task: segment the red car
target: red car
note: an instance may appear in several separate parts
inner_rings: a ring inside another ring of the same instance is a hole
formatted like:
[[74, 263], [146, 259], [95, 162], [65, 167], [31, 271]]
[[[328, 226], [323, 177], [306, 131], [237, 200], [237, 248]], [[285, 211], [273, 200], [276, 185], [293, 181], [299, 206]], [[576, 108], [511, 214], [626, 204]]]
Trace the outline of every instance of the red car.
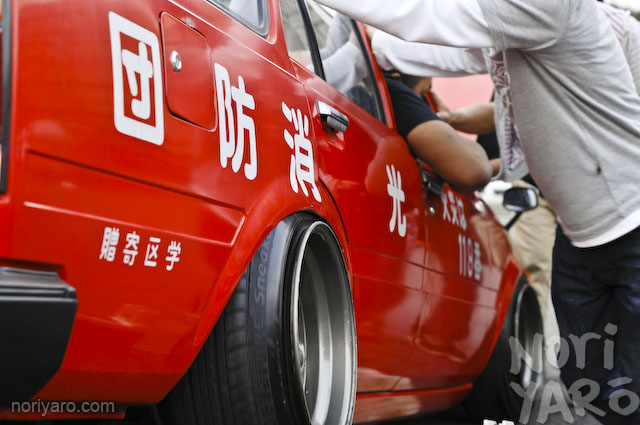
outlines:
[[[155, 405], [165, 424], [341, 424], [369, 422], [448, 408], [466, 398], [497, 345], [490, 383], [507, 388], [510, 359], [506, 337], [518, 336], [527, 350], [540, 326], [535, 299], [515, 259], [506, 233], [479, 198], [456, 193], [418, 162], [396, 130], [385, 83], [357, 24], [308, 0], [209, 0], [85, 1], [3, 0], [2, 5], [2, 84], [0, 239], [0, 419], [123, 418], [128, 406]], [[536, 383], [533, 367], [523, 367], [517, 380]], [[60, 407], [43, 412], [41, 406], [61, 400], [77, 403]], [[113, 409], [93, 409], [85, 401], [110, 401]]]

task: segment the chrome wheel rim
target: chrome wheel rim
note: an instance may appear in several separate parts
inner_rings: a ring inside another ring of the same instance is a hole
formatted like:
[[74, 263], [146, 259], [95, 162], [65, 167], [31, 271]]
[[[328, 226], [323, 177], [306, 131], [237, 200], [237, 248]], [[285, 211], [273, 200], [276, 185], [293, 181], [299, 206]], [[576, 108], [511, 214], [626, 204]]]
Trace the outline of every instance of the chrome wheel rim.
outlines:
[[314, 222], [304, 233], [299, 244], [295, 262], [291, 294], [290, 317], [290, 328], [296, 384], [300, 391], [305, 412], [310, 424], [345, 425], [351, 423], [355, 401], [356, 363], [356, 341], [353, 306], [349, 282], [342, 255], [336, 238], [329, 226], [322, 222]]

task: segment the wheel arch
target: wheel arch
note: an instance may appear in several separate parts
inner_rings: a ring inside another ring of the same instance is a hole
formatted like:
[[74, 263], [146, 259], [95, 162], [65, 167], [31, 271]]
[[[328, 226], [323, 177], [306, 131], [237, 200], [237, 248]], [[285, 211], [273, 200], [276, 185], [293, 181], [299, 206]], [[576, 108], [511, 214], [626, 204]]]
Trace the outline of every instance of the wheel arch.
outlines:
[[349, 276], [338, 236], [327, 220], [314, 211], [304, 210], [287, 216], [270, 231], [245, 269], [235, 290], [192, 365], [177, 385], [158, 407], [171, 423], [180, 424], [186, 412], [199, 411], [203, 413], [190, 416], [189, 423], [200, 424], [208, 417], [224, 422], [239, 418], [240, 422], [265, 423], [301, 423], [307, 414], [315, 422], [327, 419], [330, 423], [344, 425], [351, 422], [355, 404], [357, 363], [355, 325]]
[[516, 289], [522, 280], [529, 286], [528, 278], [525, 271], [518, 262], [512, 255], [507, 262], [502, 274], [502, 281], [500, 287], [500, 292], [498, 301], [496, 305], [496, 319], [492, 331], [492, 335], [491, 350], [487, 353], [485, 361], [485, 367], [494, 351], [505, 321]]
[[251, 208], [246, 214], [246, 218], [242, 228], [236, 238], [231, 254], [222, 271], [211, 287], [211, 292], [207, 294], [208, 300], [204, 315], [191, 343], [189, 359], [181, 367], [184, 374], [192, 363], [208, 337], [229, 300], [245, 270], [260, 247], [269, 234], [277, 225], [288, 217], [298, 214], [306, 214], [314, 216], [326, 222], [332, 229], [341, 248], [349, 281], [353, 292], [353, 280], [352, 265], [348, 249], [346, 232], [338, 208], [326, 187], [322, 184], [318, 186], [320, 191], [322, 202], [294, 194], [286, 188], [273, 191], [265, 190], [265, 196], [259, 197]]
[[[494, 345], [489, 359], [481, 374], [474, 381], [472, 389], [463, 403], [472, 418], [479, 419], [490, 417], [508, 417], [514, 419], [520, 414], [524, 401], [511, 386], [516, 380], [528, 394], [530, 385], [540, 386], [544, 378], [543, 361], [543, 341], [537, 338], [544, 332], [542, 319], [539, 314], [539, 307], [536, 295], [529, 283], [526, 273], [521, 273], [516, 281], [513, 290], [508, 291], [510, 298], [505, 311], [498, 323], [498, 338]], [[514, 374], [514, 360], [521, 363]], [[520, 349], [527, 353], [528, 361], [523, 354], [518, 354]], [[514, 338], [520, 348], [515, 348], [512, 344]]]

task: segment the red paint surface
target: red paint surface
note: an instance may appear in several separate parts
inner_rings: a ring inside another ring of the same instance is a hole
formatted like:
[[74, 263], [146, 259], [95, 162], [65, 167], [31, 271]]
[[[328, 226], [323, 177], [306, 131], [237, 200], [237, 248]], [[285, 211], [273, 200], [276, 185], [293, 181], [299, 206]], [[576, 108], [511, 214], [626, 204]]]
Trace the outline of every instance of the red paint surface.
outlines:
[[[461, 198], [470, 224], [463, 233], [481, 244], [483, 273], [479, 280], [460, 277], [457, 241], [460, 229], [443, 220], [442, 201], [424, 189], [416, 162], [394, 128], [377, 120], [311, 73], [288, 59], [276, 0], [272, 0], [270, 33], [265, 40], [207, 2], [197, 0], [130, 2], [88, 2], [80, 0], [53, 3], [36, 0], [13, 2], [13, 68], [9, 190], [0, 200], [0, 264], [52, 269], [77, 290], [79, 307], [65, 359], [58, 374], [35, 396], [43, 400], [109, 400], [124, 404], [157, 403], [176, 384], [196, 356], [261, 241], [277, 223], [292, 213], [308, 211], [326, 219], [335, 231], [344, 250], [354, 291], [359, 351], [357, 422], [449, 407], [460, 400], [489, 358], [520, 269], [514, 264], [506, 236], [487, 209], [475, 197]], [[114, 126], [112, 65], [108, 13], [112, 11], [155, 33], [160, 41], [163, 73], [164, 142], [160, 147], [119, 133]], [[258, 176], [253, 182], [221, 165], [214, 80], [210, 74], [215, 62], [227, 68], [232, 85], [241, 77], [257, 103], [252, 115], [258, 139]], [[290, 125], [282, 113], [281, 101], [309, 116], [321, 202], [292, 191], [289, 181], [290, 150], [282, 135]], [[407, 224], [406, 238], [388, 230], [393, 204], [386, 190], [388, 164], [402, 172]], [[319, 99], [348, 115], [351, 125], [345, 134], [333, 134], [322, 126], [315, 105]], [[185, 74], [191, 56], [203, 63], [201, 79], [172, 74], [164, 48], [184, 50]], [[121, 229], [118, 255], [113, 263], [98, 259], [105, 226]], [[122, 263], [125, 234], [135, 231], [143, 239], [135, 266]], [[162, 240], [158, 268], [143, 267], [144, 245], [151, 236]], [[167, 272], [163, 258], [171, 241], [180, 241], [183, 251], [173, 270]], [[387, 92], [382, 90], [383, 110], [391, 123]], [[400, 407], [413, 399], [411, 412]], [[380, 72], [376, 70], [379, 86], [384, 89]]]

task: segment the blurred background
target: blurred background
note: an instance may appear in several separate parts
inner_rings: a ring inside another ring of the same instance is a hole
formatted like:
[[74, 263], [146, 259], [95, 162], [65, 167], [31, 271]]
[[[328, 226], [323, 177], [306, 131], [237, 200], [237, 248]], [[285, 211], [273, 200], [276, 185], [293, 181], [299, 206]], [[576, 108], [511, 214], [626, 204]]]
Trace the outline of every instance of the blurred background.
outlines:
[[640, 19], [640, 0], [605, 0], [605, 2], [618, 7], [629, 10], [633, 13], [636, 18]]

